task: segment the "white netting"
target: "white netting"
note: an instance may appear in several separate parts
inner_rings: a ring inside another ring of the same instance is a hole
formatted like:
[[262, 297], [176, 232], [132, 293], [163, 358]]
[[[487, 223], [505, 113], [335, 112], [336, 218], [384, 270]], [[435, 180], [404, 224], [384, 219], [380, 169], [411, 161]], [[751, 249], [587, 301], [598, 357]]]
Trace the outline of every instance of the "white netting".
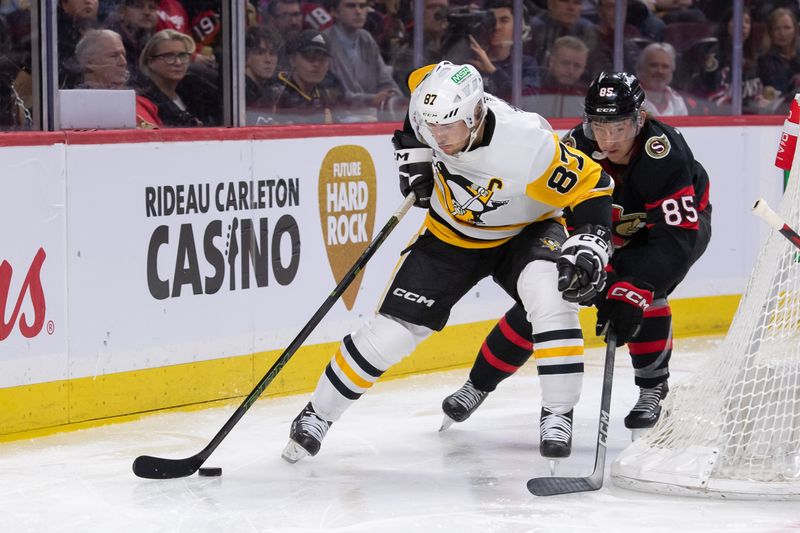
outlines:
[[[674, 388], [665, 402], [661, 420], [651, 432], [624, 450], [612, 465], [612, 479], [619, 485], [640, 490], [744, 498], [800, 498], [800, 250], [774, 230], [765, 243], [725, 340], [704, 365], [684, 383]], [[795, 231], [800, 228], [799, 152], [781, 205], [780, 214]], [[754, 217], [753, 224], [763, 223]]]

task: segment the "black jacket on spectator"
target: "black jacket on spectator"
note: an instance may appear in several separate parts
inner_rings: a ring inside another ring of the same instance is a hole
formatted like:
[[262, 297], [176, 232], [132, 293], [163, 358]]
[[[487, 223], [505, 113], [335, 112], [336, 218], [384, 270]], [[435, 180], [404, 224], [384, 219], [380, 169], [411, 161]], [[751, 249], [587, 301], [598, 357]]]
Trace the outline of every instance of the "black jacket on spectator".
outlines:
[[269, 100], [269, 93], [270, 81], [263, 87], [257, 84], [253, 79], [246, 75], [245, 76], [245, 100], [247, 108], [258, 108], [263, 109], [271, 107], [271, 104]]
[[212, 90], [208, 81], [190, 72], [180, 83], [177, 88], [177, 93], [188, 109], [183, 110], [156, 86], [151, 80], [147, 79], [137, 92], [152, 101], [158, 108], [158, 114], [164, 126], [181, 127], [214, 126], [218, 124], [217, 115], [219, 110], [209, 108], [206, 96], [207, 91]]
[[75, 56], [75, 49], [77, 44], [81, 37], [81, 33], [79, 28], [74, 22], [63, 10], [59, 3], [57, 14], [57, 24], [58, 40], [57, 44], [58, 58], [59, 88], [70, 89], [76, 87], [82, 80], [82, 72]]
[[281, 72], [267, 90], [267, 96], [272, 107], [273, 119], [280, 124], [328, 123], [341, 121], [341, 113], [344, 100], [344, 91], [343, 87], [337, 78], [329, 73], [323, 81], [313, 89], [310, 94], [306, 94], [292, 81], [287, 73]]
[[759, 58], [758, 63], [758, 74], [764, 86], [772, 86], [783, 94], [791, 96], [796, 89], [792, 80], [796, 73], [800, 73], [800, 54], [796, 55], [792, 59], [787, 59], [780, 55], [778, 51], [774, 49], [770, 49], [766, 54]]

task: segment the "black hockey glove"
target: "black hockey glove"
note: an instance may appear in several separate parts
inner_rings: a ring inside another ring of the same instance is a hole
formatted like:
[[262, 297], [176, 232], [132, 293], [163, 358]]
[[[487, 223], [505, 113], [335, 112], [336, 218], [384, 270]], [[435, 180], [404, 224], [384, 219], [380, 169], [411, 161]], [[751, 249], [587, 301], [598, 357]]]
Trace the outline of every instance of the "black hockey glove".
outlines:
[[568, 301], [588, 305], [604, 288], [606, 277], [605, 267], [608, 263], [610, 252], [610, 230], [603, 226], [592, 226], [586, 225], [578, 229], [561, 247], [561, 255], [557, 261], [558, 275], [558, 290], [562, 292], [562, 297]]
[[623, 277], [610, 286], [604, 299], [598, 302], [596, 334], [605, 337], [611, 324], [617, 335], [617, 341], [620, 346], [636, 337], [640, 329], [644, 312], [653, 300], [653, 287], [646, 283]]
[[434, 186], [431, 148], [421, 143], [412, 135], [400, 130], [396, 130], [392, 140], [395, 150], [395, 161], [398, 168], [401, 193], [406, 196], [413, 191], [416, 196], [415, 206], [427, 209], [430, 205], [430, 199]]

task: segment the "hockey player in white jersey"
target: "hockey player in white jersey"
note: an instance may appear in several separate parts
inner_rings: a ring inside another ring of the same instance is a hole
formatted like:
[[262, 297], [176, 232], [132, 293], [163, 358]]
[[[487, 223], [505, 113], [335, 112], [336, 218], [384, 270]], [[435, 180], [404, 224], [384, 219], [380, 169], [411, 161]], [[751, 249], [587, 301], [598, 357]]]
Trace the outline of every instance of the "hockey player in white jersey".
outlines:
[[[452, 306], [481, 279], [490, 275], [523, 308], [533, 326], [542, 393], [540, 453], [546, 457], [564, 457], [570, 454], [573, 408], [580, 396], [583, 371], [583, 343], [576, 302], [589, 301], [603, 285], [609, 256], [612, 181], [599, 165], [581, 153], [560, 143], [547, 122], [539, 115], [521, 111], [484, 92], [482, 78], [474, 67], [443, 62], [415, 71], [409, 81], [412, 94], [404, 129], [396, 131], [393, 139], [403, 195], [415, 192], [417, 206], [429, 210], [424, 225], [412, 244], [400, 254], [402, 258], [376, 315], [359, 329], [345, 337], [321, 377], [309, 403], [294, 420], [283, 456], [289, 463], [317, 453], [331, 425], [392, 366], [411, 353], [423, 339], [446, 325]], [[561, 216], [564, 208], [570, 207], [577, 229], [569, 240]], [[572, 301], [565, 300], [558, 289], [559, 276], [569, 280], [565, 287]]]

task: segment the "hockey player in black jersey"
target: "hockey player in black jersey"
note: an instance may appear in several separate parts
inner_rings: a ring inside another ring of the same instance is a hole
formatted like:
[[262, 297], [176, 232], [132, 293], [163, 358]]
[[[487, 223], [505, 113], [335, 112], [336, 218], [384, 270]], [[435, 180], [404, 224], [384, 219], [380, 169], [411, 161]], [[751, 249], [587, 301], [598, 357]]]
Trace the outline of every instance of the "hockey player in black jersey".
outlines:
[[[641, 110], [644, 94], [636, 77], [626, 73], [601, 73], [592, 83], [586, 96], [584, 122], [565, 135], [562, 142], [591, 156], [616, 181], [613, 196], [613, 249], [605, 290], [592, 302], [597, 308], [597, 335], [604, 335], [610, 326], [615, 329], [620, 345], [627, 342], [637, 385], [640, 389], [639, 399], [625, 419], [625, 426], [632, 430], [634, 439], [644, 429], [652, 427], [660, 416], [660, 403], [668, 393], [669, 363], [672, 351], [671, 309], [667, 298], [706, 249], [711, 233], [708, 176], [677, 129], [649, 117]], [[514, 305], [489, 334], [480, 349], [466, 385], [443, 401], [446, 424], [466, 420], [498, 383], [519, 369], [545, 340], [530, 336], [531, 327], [523, 309]], [[571, 296], [568, 289], [563, 294], [566, 299]]]

